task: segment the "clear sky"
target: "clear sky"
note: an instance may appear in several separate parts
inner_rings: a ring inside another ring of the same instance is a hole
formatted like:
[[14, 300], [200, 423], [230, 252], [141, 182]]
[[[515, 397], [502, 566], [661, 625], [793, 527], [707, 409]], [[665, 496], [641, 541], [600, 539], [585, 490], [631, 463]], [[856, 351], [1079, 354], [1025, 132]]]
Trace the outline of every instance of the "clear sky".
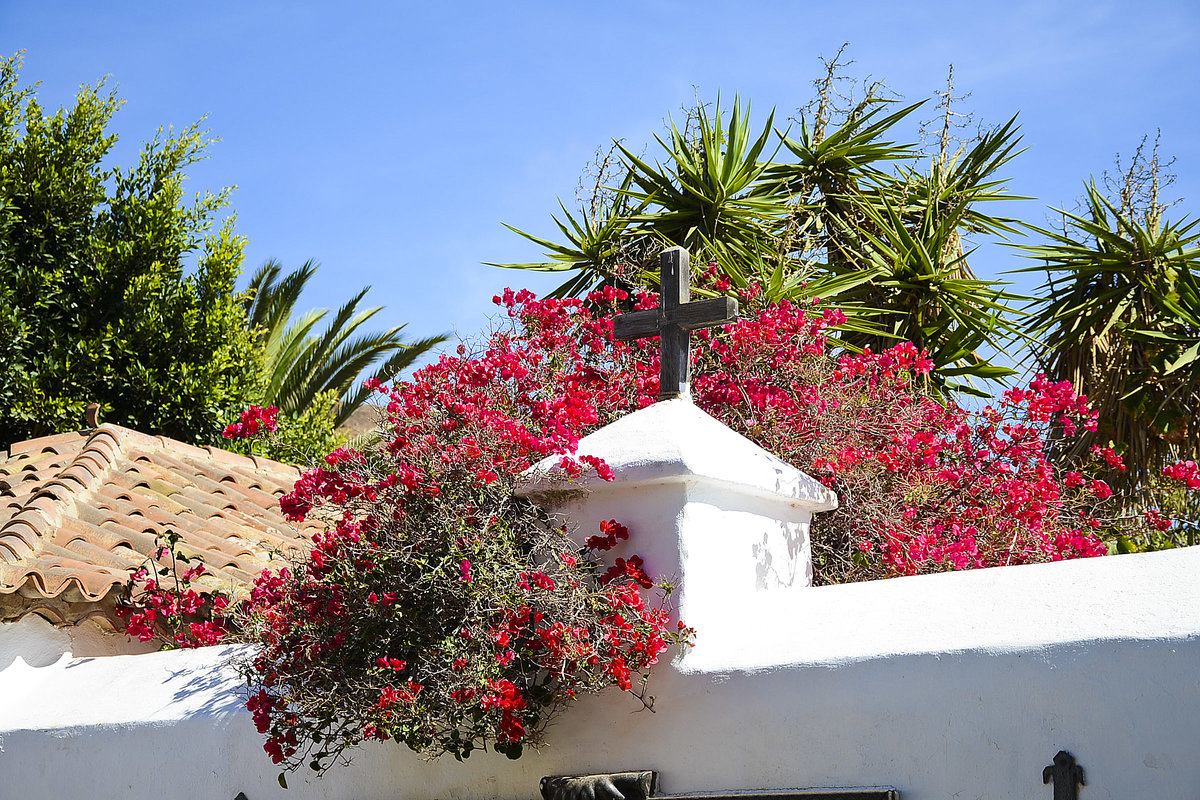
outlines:
[[[546, 290], [555, 279], [486, 267], [480, 262], [532, 260], [538, 249], [503, 228], [501, 221], [548, 236], [558, 195], [571, 203], [580, 173], [596, 149], [616, 136], [640, 150], [684, 103], [738, 93], [751, 100], [758, 125], [772, 107], [784, 119], [809, 100], [819, 61], [849, 40], [853, 75], [879, 78], [910, 100], [928, 96], [942, 87], [948, 64], [979, 121], [998, 124], [1017, 112], [1029, 150], [1010, 167], [1013, 190], [1038, 198], [1007, 210], [1030, 221], [1044, 222], [1046, 205], [1073, 205], [1087, 177], [1111, 167], [1115, 153], [1131, 154], [1143, 134], [1162, 128], [1162, 150], [1177, 157], [1179, 213], [1195, 213], [1200, 174], [1200, 2], [856, 2], [568, 2], [228, 2], [186, 3], [61, 0], [0, 0], [0, 54], [26, 50], [23, 79], [40, 82], [40, 100], [52, 108], [69, 102], [80, 85], [108, 76], [125, 102], [114, 123], [121, 140], [113, 161], [126, 166], [160, 125], [186, 126], [201, 118], [220, 141], [191, 173], [191, 192], [232, 185], [238, 231], [249, 238], [246, 273], [273, 256], [291, 268], [312, 257], [323, 265], [305, 305], [334, 307], [365, 283], [388, 325], [408, 322], [411, 337], [450, 330], [471, 336], [486, 326], [493, 294], [506, 285]], [[1017, 265], [1013, 254], [985, 246], [974, 263], [985, 276]]]

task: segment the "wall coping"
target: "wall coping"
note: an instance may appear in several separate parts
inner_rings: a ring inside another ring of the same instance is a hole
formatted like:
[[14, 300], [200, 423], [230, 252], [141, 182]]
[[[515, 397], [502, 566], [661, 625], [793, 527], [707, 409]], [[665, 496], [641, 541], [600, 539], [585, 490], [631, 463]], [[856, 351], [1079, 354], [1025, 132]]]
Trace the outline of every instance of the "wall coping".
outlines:
[[[683, 674], [722, 674], [738, 672], [784, 672], [901, 657], [934, 657], [951, 654], [1018, 655], [1097, 642], [1157, 642], [1200, 639], [1200, 615], [1188, 611], [1200, 608], [1200, 547], [1148, 553], [938, 574], [781, 592], [779, 605], [746, 618], [744, 626], [724, 632], [719, 639], [699, 630], [696, 647], [673, 664]], [[68, 653], [52, 665], [32, 668], [19, 658], [0, 673], [0, 695], [8, 699], [0, 711], [0, 732], [96, 725], [153, 725], [175, 719], [244, 713], [239, 680], [228, 664], [243, 648], [224, 646], [124, 656], [73, 659]]]
[[962, 571], [811, 588], [779, 594], [736, 626], [725, 626], [712, 638], [698, 632], [697, 646], [677, 665], [683, 672], [757, 671], [796, 667], [831, 666], [903, 656], [935, 656], [954, 653], [1035, 653], [1055, 646], [1114, 641], [1150, 641], [1200, 639], [1200, 546], [1164, 551]]

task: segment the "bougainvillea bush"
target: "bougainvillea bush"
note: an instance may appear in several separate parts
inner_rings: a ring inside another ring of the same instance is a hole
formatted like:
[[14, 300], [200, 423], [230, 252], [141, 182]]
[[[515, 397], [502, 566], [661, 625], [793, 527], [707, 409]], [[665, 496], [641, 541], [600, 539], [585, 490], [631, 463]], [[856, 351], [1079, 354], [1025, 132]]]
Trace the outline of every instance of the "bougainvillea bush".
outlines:
[[[1150, 531], [1162, 518], [1123, 518], [1105, 478], [1125, 468], [1112, 448], [1094, 448], [1080, 463], [1054, 463], [1049, 456], [1056, 443], [1096, 427], [1095, 413], [1069, 385], [1036, 378], [1028, 387], [1008, 390], [994, 404], [971, 412], [927, 390], [928, 357], [907, 342], [881, 353], [835, 354], [828, 334], [845, 319], [837, 309], [763, 302], [754, 286], [741, 293], [744, 318], [720, 331], [697, 331], [691, 392], [699, 408], [838, 491], [840, 508], [814, 520], [813, 538], [816, 582], [830, 583], [1106, 554], [1105, 538]], [[509, 386], [528, 401], [528, 420], [565, 427], [565, 442], [654, 401], [658, 390], [657, 340], [613, 343], [610, 319], [618, 308], [653, 308], [658, 300], [652, 293], [633, 296], [611, 288], [582, 300], [539, 300], [526, 291], [495, 298], [513, 324], [495, 334], [484, 353], [446, 358], [417, 377], [451, 386], [455, 397], [485, 397], [494, 386]], [[712, 269], [703, 279], [719, 292], [730, 289]]]
[[[388, 436], [380, 447], [359, 451], [340, 448], [303, 476], [282, 502], [283, 514], [294, 520], [324, 512], [331, 523], [307, 556], [283, 569], [262, 573], [238, 617], [243, 634], [263, 645], [246, 669], [252, 690], [249, 706], [274, 760], [291, 768], [305, 763], [320, 771], [337, 761], [347, 748], [367, 739], [396, 739], [419, 753], [464, 756], [487, 745], [515, 759], [527, 745], [539, 745], [548, 724], [576, 696], [615, 685], [650, 706], [645, 684], [646, 673], [670, 644], [686, 642], [689, 632], [668, 619], [665, 590], [646, 574], [635, 554], [604, 564], [599, 556], [630, 538], [617, 521], [607, 522], [579, 545], [539, 507], [513, 495], [515, 477], [537, 459], [555, 454], [571, 472], [608, 469], [601, 461], [573, 455], [579, 423], [539, 403], [516, 375], [502, 379], [479, 362], [458, 357], [388, 390]], [[231, 426], [230, 435], [255, 435], [254, 424]]]
[[116, 616], [123, 621], [125, 633], [147, 643], [159, 637], [167, 647], [191, 648], [219, 644], [224, 641], [229, 631], [227, 623], [230, 601], [229, 593], [202, 586], [197, 580], [207, 572], [201, 559], [181, 553], [177, 547], [181, 536], [172, 530], [156, 542], [155, 558], [133, 569], [129, 580], [115, 610]]
[[[317, 513], [329, 523], [308, 554], [262, 576], [225, 624], [263, 646], [245, 669], [253, 691], [248, 705], [276, 763], [324, 769], [365, 739], [395, 739], [422, 753], [464, 756], [486, 745], [514, 757], [542, 740], [548, 723], [577, 695], [615, 685], [650, 704], [643, 679], [670, 644], [688, 642], [690, 630], [669, 624], [663, 589], [626, 548], [656, 531], [628, 531], [616, 520], [574, 539], [540, 509], [512, 494], [517, 475], [542, 457], [557, 457], [569, 475], [589, 470], [612, 477], [603, 461], [574, 454], [581, 435], [653, 402], [658, 392], [657, 341], [612, 342], [612, 317], [617, 311], [653, 307], [658, 299], [609, 288], [583, 299], [540, 300], [525, 291], [497, 297], [503, 323], [476, 353], [464, 347], [391, 387], [375, 386], [387, 403], [382, 443], [363, 452], [340, 448], [303, 476], [281, 506], [296, 521]], [[698, 407], [837, 490], [841, 506], [813, 521], [815, 580], [825, 583], [1103, 555], [1109, 539], [1171, 528], [1165, 515], [1124, 518], [1105, 478], [1125, 467], [1111, 448], [1095, 448], [1082, 463], [1055, 463], [1049, 456], [1056, 442], [1095, 427], [1095, 414], [1069, 386], [1037, 378], [1027, 387], [1007, 391], [993, 405], [969, 412], [926, 390], [927, 356], [904, 342], [881, 353], [836, 354], [828, 335], [844, 319], [836, 309], [762, 302], [753, 288], [740, 294], [746, 313], [738, 323], [697, 335], [692, 393]], [[251, 409], [227, 433], [247, 437], [274, 426], [269, 410]], [[1195, 466], [1179, 465], [1164, 477], [1200, 489]]]

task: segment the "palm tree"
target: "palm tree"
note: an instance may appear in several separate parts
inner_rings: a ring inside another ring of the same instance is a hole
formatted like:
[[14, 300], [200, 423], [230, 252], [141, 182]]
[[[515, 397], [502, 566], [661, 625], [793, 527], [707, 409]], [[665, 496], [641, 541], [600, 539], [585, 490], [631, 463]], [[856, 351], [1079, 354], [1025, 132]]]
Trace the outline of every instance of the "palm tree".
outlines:
[[341, 399], [333, 423], [341, 426], [369, 397], [369, 391], [354, 384], [363, 371], [378, 364], [372, 376], [386, 383], [435, 346], [447, 340], [445, 335], [429, 337], [407, 344], [401, 336], [404, 324], [385, 330], [354, 334], [383, 307], [359, 310], [359, 305], [371, 287], [366, 287], [342, 305], [320, 333], [313, 330], [329, 313], [327, 309], [315, 309], [296, 315], [298, 299], [319, 265], [311, 260], [284, 276], [279, 262], [270, 259], [251, 276], [246, 311], [251, 324], [263, 331], [265, 392], [264, 402], [278, 406], [284, 414], [299, 415], [323, 394], [332, 391]]

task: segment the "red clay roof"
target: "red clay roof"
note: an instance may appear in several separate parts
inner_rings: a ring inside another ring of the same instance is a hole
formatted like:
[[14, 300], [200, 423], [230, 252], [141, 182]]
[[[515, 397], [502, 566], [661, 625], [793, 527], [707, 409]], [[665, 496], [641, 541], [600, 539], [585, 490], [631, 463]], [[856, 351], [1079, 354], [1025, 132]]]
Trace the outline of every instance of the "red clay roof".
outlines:
[[8, 458], [0, 461], [0, 619], [13, 620], [35, 611], [60, 624], [99, 614], [110, 617], [116, 595], [133, 569], [155, 553], [156, 537], [172, 530], [181, 535], [180, 551], [201, 558], [211, 574], [204, 580], [211, 587], [243, 590], [268, 563], [269, 552], [301, 546], [320, 524], [311, 521], [299, 527], [279, 516], [278, 499], [292, 488], [300, 470], [265, 458], [249, 457], [210, 447], [204, 448], [107, 424], [88, 431], [45, 437], [12, 445]]

